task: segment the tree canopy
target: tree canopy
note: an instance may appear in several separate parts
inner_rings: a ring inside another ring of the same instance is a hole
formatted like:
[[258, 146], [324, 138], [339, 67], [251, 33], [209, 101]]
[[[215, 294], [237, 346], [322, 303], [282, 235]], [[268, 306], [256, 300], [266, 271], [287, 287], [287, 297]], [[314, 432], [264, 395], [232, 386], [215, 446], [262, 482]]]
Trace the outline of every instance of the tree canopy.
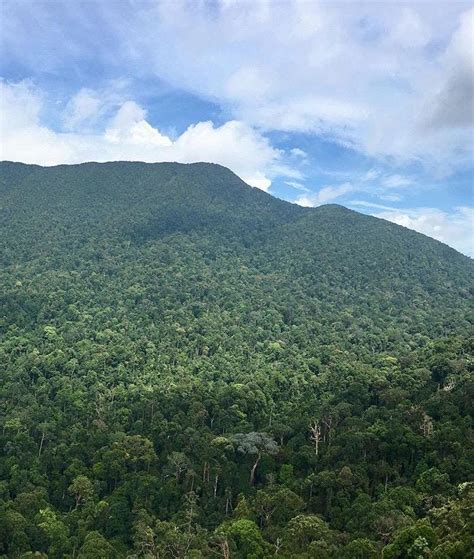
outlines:
[[47, 168], [4, 162], [0, 164], [0, 558], [271, 558], [402, 558], [459, 559], [473, 555], [472, 509], [474, 500], [472, 421], [474, 387], [472, 367], [472, 261], [445, 245], [399, 226], [332, 205], [313, 209], [294, 206], [249, 187], [227, 169], [209, 164], [95, 163]]

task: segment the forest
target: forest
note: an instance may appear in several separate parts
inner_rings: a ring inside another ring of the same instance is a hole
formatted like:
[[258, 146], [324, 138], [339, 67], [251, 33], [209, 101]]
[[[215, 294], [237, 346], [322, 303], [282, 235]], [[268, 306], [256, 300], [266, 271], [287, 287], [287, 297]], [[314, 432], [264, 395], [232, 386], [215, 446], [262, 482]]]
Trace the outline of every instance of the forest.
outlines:
[[446, 245], [400, 226], [334, 205], [303, 209], [248, 186], [229, 170], [214, 164], [149, 164], [125, 162], [48, 167], [2, 162], [0, 170], [0, 558], [19, 559], [463, 559], [474, 556], [473, 347], [473, 262]]

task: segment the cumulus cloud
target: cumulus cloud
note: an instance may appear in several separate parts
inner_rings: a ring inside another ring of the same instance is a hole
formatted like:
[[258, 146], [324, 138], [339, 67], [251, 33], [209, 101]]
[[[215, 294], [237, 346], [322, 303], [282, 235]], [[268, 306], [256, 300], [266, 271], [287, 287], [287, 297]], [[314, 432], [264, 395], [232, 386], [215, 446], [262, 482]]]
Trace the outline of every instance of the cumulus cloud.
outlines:
[[[239, 119], [265, 129], [320, 134], [374, 157], [391, 157], [400, 162], [418, 161], [437, 174], [446, 174], [471, 163], [472, 130], [468, 130], [472, 123], [472, 12], [469, 3], [418, 3], [401, 6], [394, 3], [347, 3], [297, 2], [270, 3], [256, 0], [250, 3], [221, 1], [211, 11], [206, 3], [196, 3], [189, 10], [189, 3], [176, 1], [171, 11], [167, 2], [136, 14], [143, 31], [140, 46], [153, 62], [154, 71], [177, 86], [191, 89], [227, 105]], [[173, 56], [153, 50], [156, 41], [164, 38]]]
[[138, 160], [150, 162], [173, 161], [185, 163], [203, 161], [218, 163], [229, 167], [251, 185], [264, 190], [269, 188], [273, 174], [291, 175], [292, 171], [280, 163], [281, 152], [273, 147], [265, 137], [245, 123], [233, 120], [216, 127], [212, 122], [201, 122], [191, 125], [177, 138], [173, 139], [162, 133], [147, 121], [146, 111], [135, 102], [130, 100], [122, 103], [108, 121], [104, 129], [92, 133], [81, 131], [80, 124], [94, 117], [101, 107], [93, 91], [81, 91], [67, 104], [64, 119], [73, 130], [57, 132], [43, 125], [41, 121], [41, 114], [44, 104], [42, 94], [31, 83], [23, 82], [16, 84], [0, 83], [1, 116], [0, 121], [1, 159], [48, 165], [89, 161]]
[[465, 254], [474, 257], [474, 207], [458, 206], [451, 211], [445, 211], [435, 208], [426, 207], [420, 208], [404, 208], [400, 209], [373, 203], [361, 201], [352, 201], [349, 205], [375, 210], [371, 215], [391, 221], [399, 225], [412, 229], [443, 242]]
[[[10, 23], [3, 34], [3, 50], [11, 60], [34, 73], [40, 60], [42, 68], [51, 73], [73, 64], [98, 64], [116, 70], [133, 67], [137, 76], [160, 78], [173, 86], [218, 103], [232, 114], [233, 119], [267, 130], [293, 131], [320, 134], [374, 157], [391, 157], [398, 161], [418, 161], [438, 173], [448, 173], [471, 163], [472, 138], [473, 12], [469, 1], [400, 3], [394, 2], [324, 2], [255, 0], [251, 2], [220, 0], [211, 3], [177, 0], [173, 2], [93, 3], [81, 4], [72, 12], [67, 1], [55, 3], [55, 10], [39, 0], [32, 4], [11, 3], [4, 9]], [[72, 124], [83, 114], [94, 110], [94, 101], [83, 94], [71, 111]], [[99, 22], [108, 21], [106, 30]]]
[[89, 89], [83, 88], [69, 100], [63, 115], [63, 122], [66, 128], [72, 130], [96, 119], [100, 112], [103, 105], [102, 101], [97, 93]]
[[121, 105], [119, 109], [110, 122], [108, 127], [105, 132], [105, 140], [112, 144], [137, 145], [141, 145], [146, 149], [152, 147], [171, 147], [173, 143], [170, 138], [160, 133], [157, 129], [152, 127], [146, 120], [146, 111], [142, 108], [132, 101], [127, 101]]

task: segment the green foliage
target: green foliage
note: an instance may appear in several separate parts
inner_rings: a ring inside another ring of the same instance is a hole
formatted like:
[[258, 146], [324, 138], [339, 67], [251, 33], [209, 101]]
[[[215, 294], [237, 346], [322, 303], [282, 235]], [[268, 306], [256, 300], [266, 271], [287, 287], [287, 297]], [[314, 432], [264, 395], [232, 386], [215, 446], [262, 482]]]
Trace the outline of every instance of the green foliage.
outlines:
[[376, 544], [368, 539], [356, 539], [353, 540], [343, 548], [341, 555], [341, 559], [376, 559], [378, 555]]
[[91, 481], [87, 477], [83, 475], [78, 475], [73, 481], [69, 487], [68, 492], [74, 496], [76, 501], [76, 507], [83, 503], [87, 502], [92, 498], [93, 494], [93, 487]]
[[258, 527], [253, 521], [246, 519], [238, 519], [222, 526], [218, 531], [222, 533], [230, 542], [231, 556], [240, 559], [262, 559], [265, 555], [264, 550], [266, 546]]
[[418, 559], [431, 556], [433, 550], [437, 543], [437, 537], [436, 533], [427, 523], [423, 521], [402, 530], [395, 538], [393, 542], [385, 547], [382, 552], [383, 559], [396, 559], [401, 558], [414, 559]]
[[472, 348], [472, 262], [444, 245], [409, 230], [335, 206], [312, 209], [296, 207], [245, 185], [232, 172], [215, 165], [116, 163], [43, 168], [5, 162], [0, 165], [0, 556], [11, 558], [212, 558], [350, 559], [399, 558], [462, 559], [473, 555]]
[[82, 546], [78, 554], [78, 559], [113, 559], [116, 555], [114, 549], [100, 533], [96, 531], [93, 531], [88, 533]]

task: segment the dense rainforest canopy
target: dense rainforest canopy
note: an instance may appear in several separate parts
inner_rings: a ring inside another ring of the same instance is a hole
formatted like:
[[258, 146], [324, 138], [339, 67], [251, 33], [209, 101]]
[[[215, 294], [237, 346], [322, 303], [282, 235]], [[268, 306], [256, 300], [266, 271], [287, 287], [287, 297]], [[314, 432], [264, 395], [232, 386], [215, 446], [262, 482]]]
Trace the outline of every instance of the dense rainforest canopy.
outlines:
[[0, 557], [31, 559], [183, 558], [288, 559], [463, 559], [474, 555], [474, 506], [472, 416], [474, 387], [472, 369], [472, 261], [439, 242], [393, 224], [332, 205], [311, 209], [292, 205], [249, 187], [226, 168], [209, 164], [95, 163], [47, 168], [6, 162], [0, 164], [0, 403]]

